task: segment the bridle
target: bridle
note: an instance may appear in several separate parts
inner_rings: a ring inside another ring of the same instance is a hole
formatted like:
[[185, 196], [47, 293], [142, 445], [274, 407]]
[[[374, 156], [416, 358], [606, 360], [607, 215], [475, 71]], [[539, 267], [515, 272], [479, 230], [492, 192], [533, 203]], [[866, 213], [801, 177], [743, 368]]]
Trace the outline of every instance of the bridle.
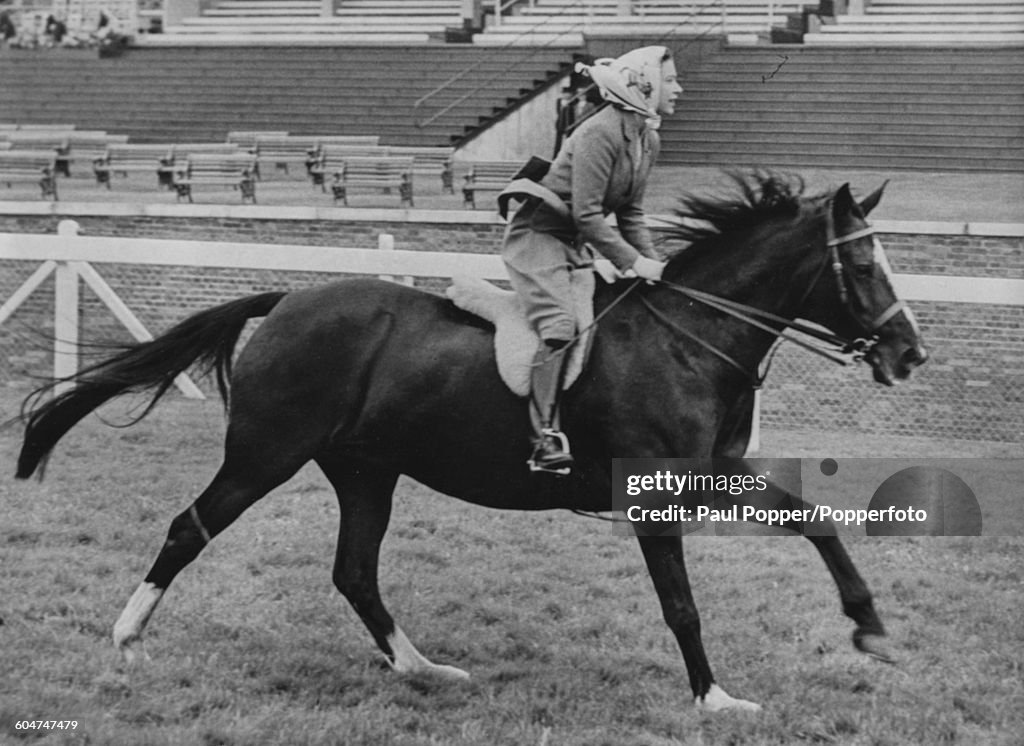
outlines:
[[[830, 204], [827, 222], [827, 246], [830, 252], [832, 268], [835, 276], [841, 302], [844, 307], [849, 310], [849, 295], [838, 250], [839, 246], [866, 237], [871, 236], [875, 245], [876, 251], [880, 251], [875, 229], [870, 225], [862, 229], [839, 237], [835, 237], [833, 220]], [[902, 299], [897, 298], [894, 302], [876, 317], [867, 327], [868, 334], [872, 334], [883, 325], [897, 314], [905, 311], [906, 305]]]
[[[779, 340], [789, 341], [820, 356], [842, 365], [860, 361], [878, 343], [877, 330], [905, 308], [905, 302], [898, 299], [866, 325], [860, 324], [852, 307], [843, 264], [839, 254], [839, 247], [868, 236], [875, 237], [875, 229], [870, 226], [836, 237], [831, 198], [826, 205], [826, 256], [801, 297], [798, 307], [802, 305], [821, 279], [827, 266], [831, 266], [835, 278], [841, 304], [864, 330], [865, 336], [851, 339], [794, 319], [789, 319], [767, 311], [665, 280], [656, 283], [692, 300], [775, 336]], [[652, 304], [648, 298], [641, 294], [641, 301], [653, 316], [676, 333], [691, 340], [743, 373], [755, 389], [762, 386], [770, 365], [771, 354], [763, 370], [752, 371], [719, 348], [678, 324]], [[798, 332], [828, 345], [822, 348], [790, 333]], [[645, 281], [637, 279], [627, 292]]]

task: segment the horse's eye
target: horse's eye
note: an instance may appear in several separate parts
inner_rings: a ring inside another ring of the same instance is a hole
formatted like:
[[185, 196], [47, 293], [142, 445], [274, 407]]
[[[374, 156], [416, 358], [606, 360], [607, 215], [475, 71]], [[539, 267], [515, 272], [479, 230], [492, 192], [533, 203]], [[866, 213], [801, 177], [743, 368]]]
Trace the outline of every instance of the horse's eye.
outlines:
[[854, 266], [854, 271], [857, 277], [866, 279], [871, 278], [874, 274], [874, 267], [876, 266], [873, 263], [869, 264], [858, 264]]

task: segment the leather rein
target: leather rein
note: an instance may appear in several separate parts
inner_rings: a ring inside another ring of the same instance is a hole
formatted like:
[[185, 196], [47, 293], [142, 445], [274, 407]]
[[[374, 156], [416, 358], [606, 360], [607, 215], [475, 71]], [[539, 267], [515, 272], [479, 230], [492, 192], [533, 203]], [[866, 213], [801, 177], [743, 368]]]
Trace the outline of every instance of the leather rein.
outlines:
[[[904, 302], [898, 299], [872, 321], [866, 330], [870, 337], [849, 339], [795, 319], [790, 319], [725, 298], [660, 279], [657, 283], [692, 300], [775, 336], [780, 340], [789, 341], [815, 354], [842, 365], [860, 361], [878, 341], [875, 331], [904, 309]], [[827, 247], [829, 251], [801, 300], [801, 305], [819, 281], [827, 266], [831, 266], [836, 279], [841, 303], [849, 310], [849, 294], [838, 247], [862, 238], [875, 235], [875, 230], [870, 226], [836, 238], [830, 200], [827, 210]], [[678, 324], [653, 305], [648, 298], [641, 296], [641, 301], [654, 317], [680, 335], [689, 339], [743, 373], [755, 389], [761, 387], [768, 371], [767, 365], [763, 372], [750, 370], [719, 348]], [[793, 335], [791, 330], [816, 339], [830, 347], [818, 346]], [[629, 290], [644, 281], [638, 279]]]

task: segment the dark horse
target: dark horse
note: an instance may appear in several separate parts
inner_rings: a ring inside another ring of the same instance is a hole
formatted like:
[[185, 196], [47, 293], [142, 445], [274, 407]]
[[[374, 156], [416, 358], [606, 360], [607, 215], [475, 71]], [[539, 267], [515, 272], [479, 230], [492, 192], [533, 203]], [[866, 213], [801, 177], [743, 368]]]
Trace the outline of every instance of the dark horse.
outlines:
[[[671, 256], [662, 285], [630, 280], [597, 285], [595, 311], [608, 311], [600, 320], [587, 372], [564, 397], [563, 423], [577, 461], [571, 476], [561, 479], [528, 471], [529, 422], [526, 404], [501, 383], [493, 356], [493, 328], [435, 295], [376, 280], [352, 279], [304, 290], [253, 295], [195, 314], [153, 341], [137, 344], [77, 374], [74, 388], [44, 403], [38, 396], [26, 408], [27, 425], [17, 476], [29, 477], [71, 426], [104, 402], [122, 392], [155, 390], [154, 403], [178, 374], [197, 362], [213, 367], [224, 397], [231, 382], [224, 462], [208, 487], [170, 526], [166, 543], [114, 626], [114, 643], [130, 659], [157, 604], [177, 574], [245, 510], [314, 459], [336, 490], [341, 516], [333, 581], [359, 615], [394, 669], [463, 677], [464, 671], [428, 661], [417, 651], [386, 610], [378, 591], [378, 550], [388, 523], [396, 480], [403, 473], [442, 493], [484, 506], [520, 510], [610, 511], [612, 458], [741, 456], [749, 438], [752, 403], [751, 377], [776, 336], [681, 294], [678, 287], [695, 288], [791, 319], [804, 318], [847, 338], [872, 339], [865, 356], [878, 381], [889, 385], [926, 359], [911, 313], [895, 297], [883, 251], [864, 218], [881, 197], [880, 189], [857, 205], [847, 185], [829, 194], [805, 197], [800, 182], [761, 173], [736, 179], [741, 189], [733, 198], [684, 200], [684, 211], [706, 220], [704, 230], [681, 230], [693, 245]], [[757, 704], [731, 698], [716, 684], [704, 651], [679, 536], [649, 536], [638, 539], [667, 623], [679, 642], [698, 707], [757, 709]], [[837, 583], [843, 610], [857, 625], [853, 640], [863, 651], [883, 656], [883, 630], [868, 590], [835, 534], [810, 537]], [[231, 368], [232, 353], [246, 319], [265, 318]]]

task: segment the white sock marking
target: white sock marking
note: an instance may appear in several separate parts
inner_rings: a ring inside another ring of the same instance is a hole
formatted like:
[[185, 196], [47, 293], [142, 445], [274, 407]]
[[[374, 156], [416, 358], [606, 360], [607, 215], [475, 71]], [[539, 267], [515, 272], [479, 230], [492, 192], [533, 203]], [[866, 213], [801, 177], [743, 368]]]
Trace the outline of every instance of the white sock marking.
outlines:
[[469, 673], [455, 667], [435, 664], [424, 657], [412, 644], [401, 629], [396, 625], [393, 634], [387, 638], [393, 657], [391, 665], [394, 670], [403, 673], [426, 673], [452, 679], [469, 679]]
[[753, 702], [734, 698], [730, 696], [716, 684], [712, 684], [709, 690], [703, 698], [696, 698], [695, 703], [698, 709], [705, 712], [717, 712], [729, 709], [754, 712], [761, 712], [761, 706]]
[[162, 597], [164, 590], [158, 588], [152, 583], [144, 582], [139, 585], [126, 605], [114, 627], [113, 638], [115, 646], [127, 654], [127, 648], [130, 643], [140, 639], [147, 623]]

